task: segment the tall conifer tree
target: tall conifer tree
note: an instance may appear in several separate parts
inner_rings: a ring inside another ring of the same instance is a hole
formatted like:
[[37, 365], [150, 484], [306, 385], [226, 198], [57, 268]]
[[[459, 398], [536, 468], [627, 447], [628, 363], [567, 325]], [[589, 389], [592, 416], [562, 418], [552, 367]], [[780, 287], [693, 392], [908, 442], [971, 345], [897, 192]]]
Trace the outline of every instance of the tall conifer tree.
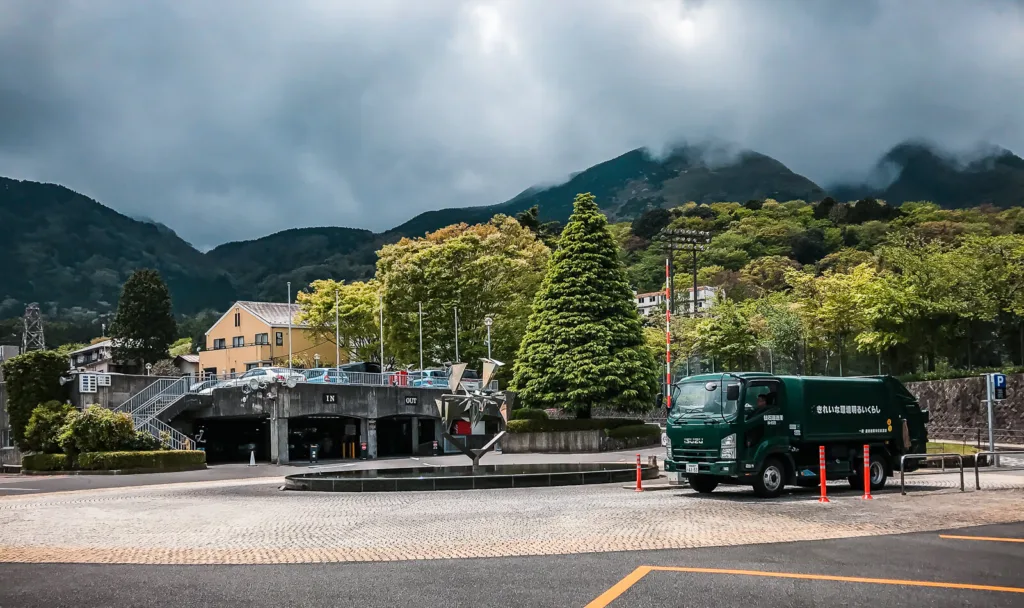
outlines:
[[534, 302], [527, 329], [515, 364], [513, 386], [520, 400], [529, 407], [571, 409], [580, 418], [589, 417], [593, 407], [607, 406], [627, 411], [641, 411], [652, 407], [660, 370], [644, 340], [641, 320], [614, 241], [607, 227], [607, 221], [596, 204], [592, 194], [576, 195], [573, 213], [550, 260], [546, 276]]

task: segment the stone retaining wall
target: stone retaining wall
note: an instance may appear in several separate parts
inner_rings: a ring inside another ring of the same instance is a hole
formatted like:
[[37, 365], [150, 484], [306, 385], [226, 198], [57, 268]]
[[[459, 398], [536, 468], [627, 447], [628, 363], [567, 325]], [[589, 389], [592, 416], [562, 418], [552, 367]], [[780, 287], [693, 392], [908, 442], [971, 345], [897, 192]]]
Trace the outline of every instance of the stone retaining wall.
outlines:
[[[984, 377], [977, 377], [935, 381], [907, 383], [907, 387], [919, 400], [922, 408], [929, 411], [930, 435], [938, 437], [944, 430], [961, 429], [988, 429], [985, 383]], [[1017, 439], [1024, 440], [1024, 374], [1007, 376], [1007, 400], [994, 402], [995, 428], [1001, 431], [1002, 437], [997, 437], [997, 441], [1012, 442]], [[940, 437], [950, 439], [960, 437]]]

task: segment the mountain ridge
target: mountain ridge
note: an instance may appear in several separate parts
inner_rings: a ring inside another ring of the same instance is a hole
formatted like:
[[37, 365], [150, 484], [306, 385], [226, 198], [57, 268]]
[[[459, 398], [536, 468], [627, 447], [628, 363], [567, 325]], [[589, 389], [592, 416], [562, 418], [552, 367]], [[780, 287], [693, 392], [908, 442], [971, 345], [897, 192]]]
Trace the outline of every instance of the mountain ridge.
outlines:
[[316, 278], [359, 280], [373, 276], [377, 248], [404, 237], [416, 237], [453, 223], [483, 223], [499, 212], [512, 216], [538, 205], [542, 221], [566, 221], [578, 192], [592, 192], [611, 221], [632, 220], [651, 208], [670, 208], [692, 201], [699, 203], [757, 200], [819, 200], [827, 195], [839, 200], [882, 199], [896, 205], [910, 200], [931, 200], [944, 207], [963, 207], [987, 203], [999, 206], [1024, 205], [1024, 160], [1005, 148], [993, 147], [972, 157], [957, 157], [923, 141], [907, 141], [894, 146], [876, 162], [875, 174], [858, 183], [835, 184], [826, 189], [769, 156], [754, 151], [709, 145], [680, 145], [659, 156], [640, 147], [571, 175], [565, 182], [545, 187], [531, 186], [507, 201], [490, 205], [430, 210], [384, 232], [333, 226], [288, 229], [254, 239], [225, 243], [203, 253], [158, 221], [132, 218], [60, 185], [0, 178], [0, 225], [12, 228], [0, 245], [0, 258], [12, 270], [0, 278], [0, 317], [20, 314], [19, 307], [30, 301], [51, 302], [60, 309], [84, 305], [110, 308], [116, 304], [121, 284], [135, 267], [154, 267], [166, 277], [177, 311], [192, 312], [207, 308], [222, 309], [235, 299], [282, 299], [281, 286], [289, 280], [297, 291]]

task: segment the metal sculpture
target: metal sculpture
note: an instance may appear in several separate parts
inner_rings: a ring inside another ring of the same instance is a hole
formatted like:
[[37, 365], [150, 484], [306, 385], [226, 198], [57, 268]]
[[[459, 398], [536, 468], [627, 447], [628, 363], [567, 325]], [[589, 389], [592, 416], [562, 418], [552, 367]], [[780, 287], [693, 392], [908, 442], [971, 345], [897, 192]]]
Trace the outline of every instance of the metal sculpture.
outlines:
[[[449, 387], [451, 393], [441, 395], [435, 402], [443, 423], [442, 436], [472, 460], [474, 469], [479, 468], [479, 463], [482, 456], [495, 448], [497, 444], [506, 433], [507, 416], [514, 402], [515, 392], [493, 390], [489, 388], [490, 381], [497, 368], [505, 364], [488, 358], [484, 360], [481, 388], [470, 390], [463, 387], [461, 381], [467, 366], [466, 362], [452, 365], [449, 377]], [[473, 426], [486, 417], [493, 417], [499, 420], [500, 430], [483, 448], [473, 449], [449, 433], [453, 423], [460, 420], [468, 420]]]

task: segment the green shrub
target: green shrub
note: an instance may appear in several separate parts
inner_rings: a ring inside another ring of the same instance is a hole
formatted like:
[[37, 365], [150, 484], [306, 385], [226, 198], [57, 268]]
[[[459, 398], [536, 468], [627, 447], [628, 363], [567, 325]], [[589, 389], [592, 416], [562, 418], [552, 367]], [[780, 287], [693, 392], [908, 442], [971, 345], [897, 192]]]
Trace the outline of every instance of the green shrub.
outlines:
[[206, 464], [206, 455], [204, 451], [166, 450], [158, 451], [130, 451], [84, 452], [78, 455], [77, 462], [78, 468], [82, 470], [122, 470], [139, 469], [178, 470], [195, 468]]
[[142, 431], [136, 431], [135, 437], [130, 451], [155, 451], [165, 449], [161, 444], [161, 441], [159, 440], [150, 433]]
[[63, 401], [67, 394], [67, 386], [60, 385], [59, 378], [68, 370], [69, 362], [67, 357], [53, 351], [34, 351], [11, 358], [2, 364], [7, 394], [7, 408], [12, 439], [20, 447], [24, 447], [25, 431], [33, 411], [38, 405], [52, 400]]
[[522, 409], [513, 410], [510, 416], [510, 420], [548, 420], [549, 417], [546, 411], [542, 409], [528, 408], [520, 408]]
[[618, 419], [595, 418], [589, 419], [510, 420], [506, 428], [509, 433], [548, 432], [561, 432], [595, 430], [606, 430], [629, 426], [643, 425], [643, 421], [635, 419]]
[[132, 419], [127, 413], [111, 411], [98, 405], [91, 405], [83, 411], [71, 414], [60, 433], [59, 442], [65, 453], [74, 458], [76, 454], [87, 452], [102, 452], [132, 449], [136, 445], [137, 437]]
[[36, 453], [22, 456], [22, 469], [26, 471], [56, 471], [68, 469], [68, 457], [64, 454], [54, 454]]
[[50, 454], [56, 454], [62, 451], [58, 442], [58, 437], [61, 429], [75, 409], [72, 405], [55, 401], [48, 401], [37, 406], [33, 411], [24, 432], [24, 439], [22, 447], [28, 451]]
[[639, 425], [630, 425], [607, 430], [606, 433], [608, 437], [616, 439], [647, 438], [648, 437], [660, 437], [662, 432], [659, 426], [650, 424], [643, 424]]

